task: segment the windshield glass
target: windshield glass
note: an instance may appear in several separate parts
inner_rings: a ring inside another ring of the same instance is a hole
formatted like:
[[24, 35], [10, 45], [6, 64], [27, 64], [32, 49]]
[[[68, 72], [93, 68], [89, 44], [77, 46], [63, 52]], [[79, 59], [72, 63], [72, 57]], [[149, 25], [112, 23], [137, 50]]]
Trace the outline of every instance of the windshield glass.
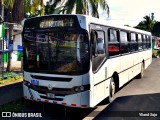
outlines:
[[23, 35], [23, 44], [24, 50], [23, 48], [24, 58], [24, 70], [30, 72], [52, 73], [61, 74], [83, 74], [89, 70], [89, 44], [87, 32], [83, 30], [76, 29], [76, 28], [71, 29], [66, 29], [62, 30], [62, 28], [53, 28], [48, 29], [38, 29], [40, 30], [32, 29], [28, 29], [24, 30]]

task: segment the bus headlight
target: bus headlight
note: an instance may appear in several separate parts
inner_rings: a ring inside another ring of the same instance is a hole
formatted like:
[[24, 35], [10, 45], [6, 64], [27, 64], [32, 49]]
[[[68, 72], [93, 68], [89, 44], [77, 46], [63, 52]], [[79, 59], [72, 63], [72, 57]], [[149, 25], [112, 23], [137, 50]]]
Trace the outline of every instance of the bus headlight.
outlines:
[[32, 86], [31, 85], [31, 83], [25, 80], [23, 80], [23, 84], [27, 86], [28, 87]]
[[84, 86], [77, 86], [79, 87], [75, 87], [74, 91], [75, 89], [75, 92], [80, 92], [84, 91]]
[[84, 85], [82, 86], [78, 86], [74, 87], [74, 91], [76, 92], [80, 92], [85, 91], [90, 89], [90, 85]]

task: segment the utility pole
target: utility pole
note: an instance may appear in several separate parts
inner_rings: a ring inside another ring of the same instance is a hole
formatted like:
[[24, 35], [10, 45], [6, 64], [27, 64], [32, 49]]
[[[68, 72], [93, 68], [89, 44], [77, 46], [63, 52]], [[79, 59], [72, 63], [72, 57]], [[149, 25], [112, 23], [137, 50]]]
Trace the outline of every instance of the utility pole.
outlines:
[[[4, 51], [4, 34], [3, 36], [2, 34], [3, 38], [1, 38], [1, 46], [0, 47], [2, 48], [0, 54], [0, 63], [2, 75], [2, 79], [4, 79], [4, 61], [3, 57]], [[3, 22], [4, 16], [4, 6], [2, 0], [0, 0], [0, 17], [2, 18], [0, 18], [2, 21], [1, 20], [2, 24], [1, 22], [2, 25], [4, 21]], [[4, 32], [0, 31], [3, 32], [1, 34]]]

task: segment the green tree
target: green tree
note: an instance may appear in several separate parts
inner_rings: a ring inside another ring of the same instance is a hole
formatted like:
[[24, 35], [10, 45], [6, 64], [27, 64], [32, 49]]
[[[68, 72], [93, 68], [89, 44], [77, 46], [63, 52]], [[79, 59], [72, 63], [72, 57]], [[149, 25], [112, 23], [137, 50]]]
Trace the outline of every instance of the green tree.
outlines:
[[[50, 7], [48, 8], [47, 6], [46, 9], [50, 9], [51, 10], [50, 14], [55, 10], [57, 10], [56, 8], [58, 7], [60, 12], [62, 13], [71, 14], [75, 9], [75, 13], [78, 14], [83, 14], [87, 15], [92, 14], [90, 15], [98, 18], [99, 18], [98, 6], [99, 7], [103, 8], [101, 9], [105, 11], [106, 11], [107, 15], [109, 15], [109, 7], [106, 1], [104, 0], [67, 0], [69, 1], [61, 0], [50, 0], [49, 5], [50, 3]], [[54, 7], [54, 10], [53, 9]]]
[[24, 0], [24, 15], [25, 17], [29, 17], [31, 14], [31, 1], [29, 0]]
[[147, 16], [142, 17], [145, 19], [139, 23], [135, 28], [142, 29], [140, 30], [145, 30], [151, 32], [153, 29], [153, 25], [154, 27], [155, 22], [153, 14], [152, 15], [151, 17], [146, 15]]
[[42, 16], [44, 15], [44, 5], [43, 0], [24, 0], [25, 17], [29, 17]]
[[154, 25], [152, 33], [154, 36], [160, 37], [160, 22], [156, 22]]
[[44, 14], [44, 5], [43, 0], [34, 0], [31, 6], [31, 10], [32, 14], [36, 14], [35, 15], [37, 14], [41, 16], [45, 15]]
[[14, 0], [2, 0], [5, 10], [4, 12], [6, 12], [4, 14], [6, 18], [5, 21], [10, 22], [12, 21], [12, 12], [14, 4]]

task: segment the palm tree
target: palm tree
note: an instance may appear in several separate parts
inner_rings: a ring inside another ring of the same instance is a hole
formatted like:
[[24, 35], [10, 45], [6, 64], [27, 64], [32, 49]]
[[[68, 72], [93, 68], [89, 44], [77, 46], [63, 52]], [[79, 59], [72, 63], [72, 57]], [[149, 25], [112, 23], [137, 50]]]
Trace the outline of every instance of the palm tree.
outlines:
[[[7, 22], [11, 21], [10, 22], [20, 23], [22, 19], [23, 21], [24, 17], [24, 0], [0, 0], [0, 15], [1, 13], [2, 17], [5, 17], [5, 20]], [[4, 15], [5, 13], [5, 16]]]
[[52, 7], [54, 6], [49, 3], [51, 2], [47, 2], [45, 8], [45, 15], [54, 14], [60, 14], [60, 13], [64, 14], [65, 13], [65, 9], [66, 9], [64, 5], [63, 7], [63, 3], [58, 7], [54, 8], [56, 7]]
[[44, 15], [44, 5], [43, 0], [24, 0], [24, 12], [25, 10], [24, 14], [25, 12], [25, 17], [29, 17], [42, 16]]
[[14, 0], [2, 0], [3, 4], [5, 8], [6, 17], [6, 21], [11, 22], [12, 20], [12, 11], [14, 4]]
[[13, 9], [12, 12], [12, 16], [13, 14], [12, 19], [13, 17], [12, 22], [17, 23], [21, 23], [21, 22], [24, 18], [24, 0], [15, 0], [14, 3]]
[[43, 0], [34, 0], [32, 5], [31, 6], [31, 12], [33, 13], [37, 13], [37, 11], [39, 15], [42, 16], [44, 15], [44, 5]]
[[91, 15], [95, 17], [99, 18], [98, 8], [99, 6], [109, 14], [109, 7], [106, 1], [104, 0], [67, 0], [69, 1], [63, 0], [50, 0], [51, 8], [57, 8], [58, 5], [59, 7], [63, 6], [61, 10], [62, 11], [64, 12], [62, 13], [71, 14], [75, 9], [76, 14], [82, 14], [89, 15], [89, 11]]
[[142, 17], [146, 20], [144, 20], [144, 25], [146, 25], [146, 30], [151, 32], [153, 28], [154, 24], [154, 22], [151, 17], [146, 15], [147, 16]]
[[24, 0], [24, 15], [25, 17], [29, 17], [31, 14], [31, 0]]
[[156, 21], [152, 18], [154, 18], [152, 15], [152, 17], [145, 15], [147, 16], [142, 17], [145, 19], [139, 23], [135, 28], [142, 29], [140, 30], [145, 30], [151, 32], [153, 29], [153, 27]]

